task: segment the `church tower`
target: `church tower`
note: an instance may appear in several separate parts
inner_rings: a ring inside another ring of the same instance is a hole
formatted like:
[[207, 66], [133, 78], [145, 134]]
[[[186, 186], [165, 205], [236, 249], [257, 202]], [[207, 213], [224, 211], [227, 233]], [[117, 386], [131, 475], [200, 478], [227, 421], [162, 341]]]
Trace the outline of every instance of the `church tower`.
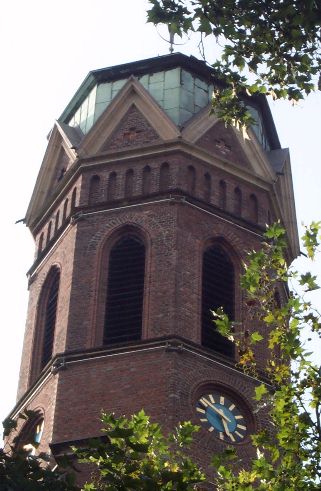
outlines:
[[[35, 410], [38, 417], [21, 428], [21, 439], [40, 439], [40, 449], [58, 455], [80, 440], [100, 435], [100, 410], [129, 415], [142, 408], [166, 429], [172, 428], [178, 421], [191, 420], [202, 425], [194, 449], [196, 459], [202, 461], [228, 444], [237, 445], [244, 457], [250, 453], [250, 433], [266, 424], [263, 416], [255, 414], [252, 396], [257, 381], [235, 369], [237, 355], [232, 344], [216, 332], [209, 310], [222, 306], [241, 330], [245, 312], [240, 276], [247, 250], [259, 247], [267, 223], [280, 219], [287, 230], [290, 260], [299, 253], [289, 153], [281, 147], [266, 99], [262, 96], [244, 99], [257, 123], [246, 131], [224, 126], [209, 110], [214, 80], [211, 68], [195, 58], [177, 53], [90, 72], [50, 133], [48, 145], [26, 216], [26, 223], [35, 238], [36, 255], [28, 274], [30, 294], [17, 403], [10, 417], [15, 417], [25, 408]], [[256, 359], [263, 364], [266, 354], [261, 347]], [[219, 407], [231, 415], [222, 419]]]

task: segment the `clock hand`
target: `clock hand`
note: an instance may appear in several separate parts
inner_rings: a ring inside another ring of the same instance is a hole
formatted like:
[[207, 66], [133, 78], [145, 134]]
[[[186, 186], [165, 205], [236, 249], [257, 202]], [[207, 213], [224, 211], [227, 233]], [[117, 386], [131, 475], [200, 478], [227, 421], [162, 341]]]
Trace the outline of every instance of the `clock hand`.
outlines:
[[217, 408], [213, 405], [206, 399], [207, 404], [225, 420], [229, 422], [231, 422], [231, 420], [225, 415], [223, 411]]
[[223, 426], [226, 434], [228, 435], [226, 436], [230, 436], [231, 435], [226, 422], [223, 418], [222, 420]]

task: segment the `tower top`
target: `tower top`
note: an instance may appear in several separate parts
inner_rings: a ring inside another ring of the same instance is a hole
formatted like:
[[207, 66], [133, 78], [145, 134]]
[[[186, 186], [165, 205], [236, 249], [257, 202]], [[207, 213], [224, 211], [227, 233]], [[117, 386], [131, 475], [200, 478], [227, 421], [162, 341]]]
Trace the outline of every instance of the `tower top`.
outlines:
[[[58, 121], [71, 127], [80, 129], [83, 134], [87, 133], [128, 80], [132, 76], [138, 79], [177, 126], [182, 126], [195, 114], [208, 105], [211, 99], [214, 86], [218, 86], [223, 83], [215, 79], [214, 70], [202, 60], [178, 52], [91, 71], [87, 76], [61, 115]], [[249, 97], [245, 95], [244, 100], [256, 122], [253, 128], [260, 142], [265, 150], [281, 149], [280, 143], [267, 101], [264, 96], [255, 96]]]

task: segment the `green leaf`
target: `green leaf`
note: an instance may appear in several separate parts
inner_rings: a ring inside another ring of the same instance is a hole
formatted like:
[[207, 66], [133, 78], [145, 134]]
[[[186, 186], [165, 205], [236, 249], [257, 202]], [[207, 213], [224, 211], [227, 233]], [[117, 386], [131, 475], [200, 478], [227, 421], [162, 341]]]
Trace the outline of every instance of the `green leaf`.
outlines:
[[264, 396], [268, 393], [266, 386], [264, 384], [258, 385], [260, 386], [255, 387], [255, 400], [260, 401], [263, 397]]
[[263, 336], [257, 331], [256, 331], [251, 334], [251, 341], [254, 343], [258, 342], [262, 340], [263, 340]]

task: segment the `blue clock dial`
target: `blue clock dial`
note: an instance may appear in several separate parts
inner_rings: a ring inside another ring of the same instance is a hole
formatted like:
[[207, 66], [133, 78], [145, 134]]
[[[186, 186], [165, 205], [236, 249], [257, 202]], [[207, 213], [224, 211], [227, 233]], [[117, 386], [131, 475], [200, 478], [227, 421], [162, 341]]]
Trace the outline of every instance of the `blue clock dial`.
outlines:
[[244, 440], [247, 433], [247, 424], [245, 418], [237, 406], [229, 397], [219, 392], [213, 392], [202, 396], [197, 403], [196, 410], [199, 416], [201, 422], [209, 431], [214, 433], [219, 439], [233, 443], [238, 443]]

